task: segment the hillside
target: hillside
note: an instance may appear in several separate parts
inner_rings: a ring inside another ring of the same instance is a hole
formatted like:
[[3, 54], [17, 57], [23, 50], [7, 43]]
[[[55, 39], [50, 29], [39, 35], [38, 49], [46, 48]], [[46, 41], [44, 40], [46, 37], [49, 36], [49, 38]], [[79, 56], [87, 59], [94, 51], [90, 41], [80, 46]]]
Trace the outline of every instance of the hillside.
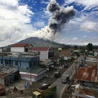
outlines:
[[56, 47], [63, 47], [63, 44], [58, 44], [60, 43], [53, 42], [49, 40], [46, 40], [35, 37], [31, 37], [26, 39], [25, 39], [18, 42], [19, 44], [22, 43], [27, 43], [31, 44], [36, 47], [45, 47], [49, 46]]

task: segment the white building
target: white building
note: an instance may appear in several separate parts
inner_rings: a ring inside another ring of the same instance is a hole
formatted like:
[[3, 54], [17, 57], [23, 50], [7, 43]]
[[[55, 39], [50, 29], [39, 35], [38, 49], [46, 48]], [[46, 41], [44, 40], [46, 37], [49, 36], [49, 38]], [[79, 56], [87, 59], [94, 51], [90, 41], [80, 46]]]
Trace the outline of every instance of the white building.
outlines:
[[96, 50], [94, 53], [95, 58], [96, 57], [98, 56], [98, 52]]
[[11, 47], [11, 52], [28, 52], [32, 49], [33, 45], [29, 44], [13, 44]]
[[48, 59], [52, 57], [54, 57], [54, 52], [52, 48], [53, 47], [33, 47], [32, 50], [32, 52], [39, 52], [39, 55], [40, 61], [43, 61]]
[[0, 47], [0, 52], [2, 52], [2, 49]]

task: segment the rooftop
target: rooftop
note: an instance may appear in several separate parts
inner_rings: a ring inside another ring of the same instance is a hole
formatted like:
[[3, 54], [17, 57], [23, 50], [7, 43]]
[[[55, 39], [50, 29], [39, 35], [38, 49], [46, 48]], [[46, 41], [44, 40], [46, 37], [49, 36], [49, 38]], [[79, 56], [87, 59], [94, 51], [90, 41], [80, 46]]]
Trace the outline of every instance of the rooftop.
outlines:
[[92, 90], [91, 89], [80, 86], [78, 86], [80, 87], [76, 89], [74, 93], [72, 93], [72, 95], [77, 96], [80, 98], [95, 98], [95, 92]]
[[20, 69], [20, 72], [24, 72], [33, 73], [37, 74], [43, 71], [44, 70], [46, 70], [44, 68], [40, 68], [36, 67], [37, 68], [30, 69], [26, 70], [28, 69]]
[[6, 76], [15, 72], [18, 71], [17, 69], [13, 68], [1, 68], [0, 71], [0, 77], [2, 78]]
[[10, 47], [25, 47], [29, 44], [14, 44]]
[[52, 47], [33, 47], [32, 50], [35, 51], [47, 51]]
[[91, 82], [98, 82], [98, 66], [88, 66], [86, 67], [80, 67], [77, 73], [76, 79], [77, 78], [79, 80]]

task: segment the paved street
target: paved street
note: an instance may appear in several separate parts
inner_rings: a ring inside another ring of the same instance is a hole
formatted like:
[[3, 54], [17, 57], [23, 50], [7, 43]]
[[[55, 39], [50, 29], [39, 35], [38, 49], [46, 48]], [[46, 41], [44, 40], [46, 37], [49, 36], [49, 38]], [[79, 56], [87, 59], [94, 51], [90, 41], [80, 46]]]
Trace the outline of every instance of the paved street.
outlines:
[[[67, 86], [67, 84], [62, 84], [61, 79], [62, 78], [58, 78], [52, 85], [52, 86], [56, 85], [57, 87], [57, 89], [56, 98], [62, 98], [62, 95], [64, 91]], [[71, 76], [70, 77], [71, 79], [74, 73], [75, 73], [77, 68], [78, 68], [79, 64], [77, 63], [78, 64], [74, 63], [73, 62], [72, 66], [69, 67], [63, 74]], [[81, 58], [82, 58], [82, 56], [80, 57], [75, 61], [80, 62]]]

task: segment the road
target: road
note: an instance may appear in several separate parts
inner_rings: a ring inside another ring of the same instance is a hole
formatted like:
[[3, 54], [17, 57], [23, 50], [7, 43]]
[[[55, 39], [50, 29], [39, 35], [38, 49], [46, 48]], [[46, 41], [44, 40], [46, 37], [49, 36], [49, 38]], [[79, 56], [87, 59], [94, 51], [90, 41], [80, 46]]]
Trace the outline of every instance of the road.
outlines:
[[[62, 95], [64, 91], [67, 86], [67, 84], [63, 84], [61, 81], [61, 78], [59, 78], [51, 85], [54, 86], [56, 85], [57, 87], [57, 92], [55, 97], [58, 98], [62, 98]], [[65, 75], [69, 75], [70, 77], [71, 79], [72, 77], [76, 71], [77, 67], [78, 69], [79, 63], [74, 63], [62, 74]], [[81, 56], [75, 61], [80, 62], [81, 58], [83, 57]]]

